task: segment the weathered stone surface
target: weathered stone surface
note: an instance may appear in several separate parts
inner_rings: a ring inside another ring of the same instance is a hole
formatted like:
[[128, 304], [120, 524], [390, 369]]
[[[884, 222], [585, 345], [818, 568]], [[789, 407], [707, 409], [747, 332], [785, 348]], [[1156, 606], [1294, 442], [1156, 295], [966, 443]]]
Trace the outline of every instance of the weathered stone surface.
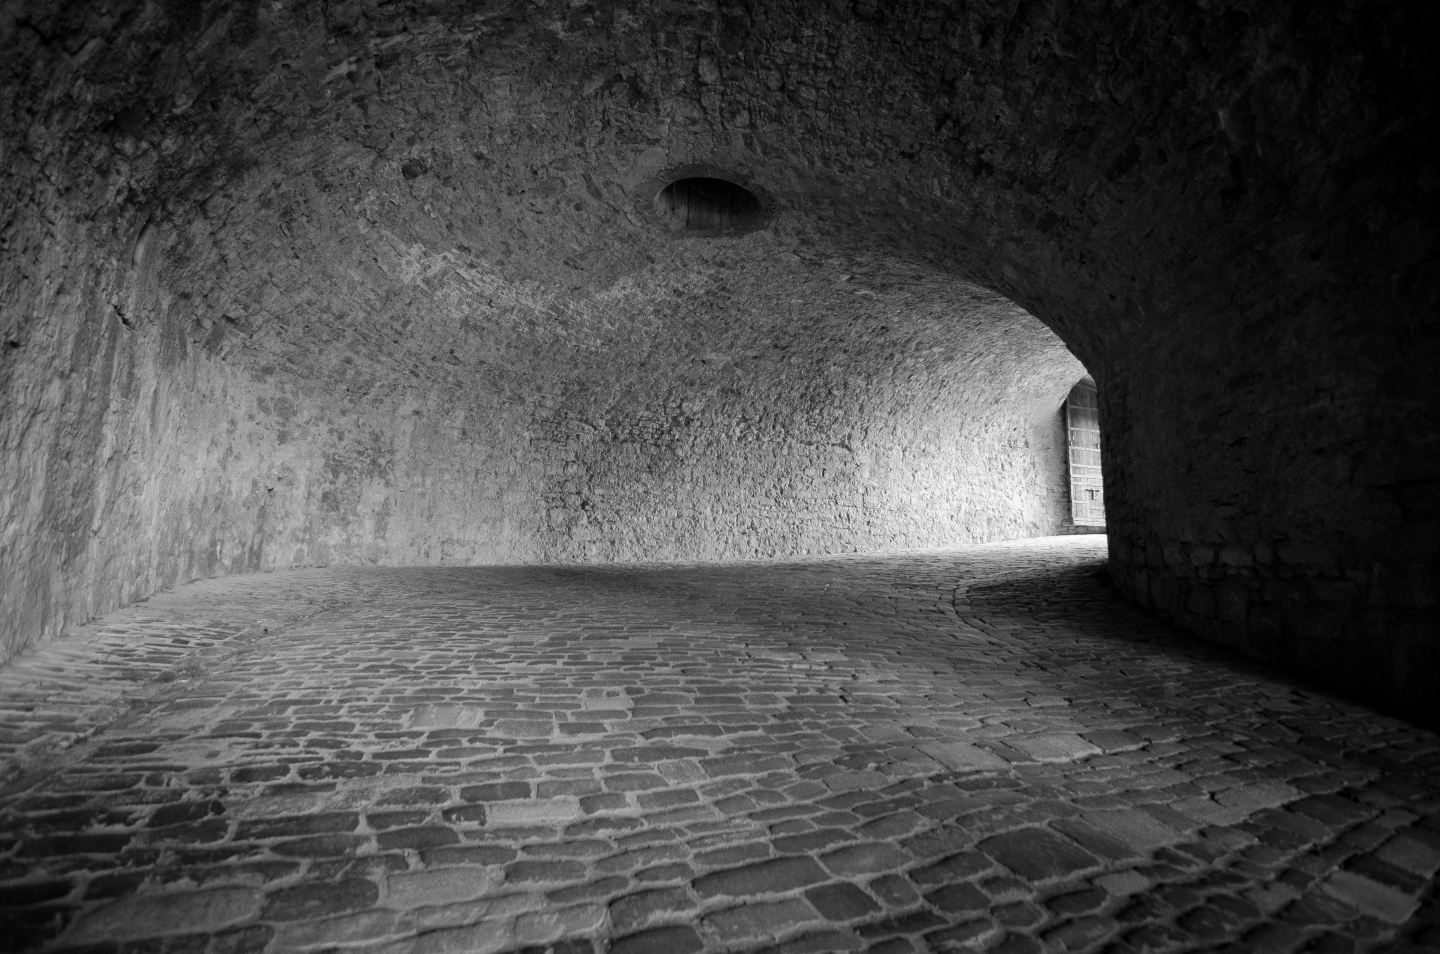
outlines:
[[557, 825], [571, 821], [581, 816], [581, 810], [576, 798], [555, 798], [520, 802], [500, 802], [487, 805], [486, 824], [491, 827], [525, 827], [544, 824]]
[[1396, 924], [1403, 923], [1418, 908], [1418, 901], [1412, 896], [1366, 877], [1352, 872], [1340, 871], [1330, 875], [1322, 885], [1324, 891], [1365, 914]]
[[1011, 739], [1006, 743], [1041, 762], [1064, 762], [1099, 754], [1101, 750], [1077, 735], [1066, 733], [1043, 733], [1038, 735]]
[[1421, 877], [1432, 877], [1440, 867], [1440, 832], [1420, 830], [1402, 832], [1381, 847], [1376, 853], [1377, 857]]
[[426, 871], [406, 872], [388, 876], [385, 887], [385, 904], [399, 908], [410, 908], [468, 900], [494, 890], [502, 880], [500, 869], [491, 867], [466, 866], [453, 868], [438, 868]]
[[943, 912], [953, 914], [963, 912], [984, 912], [992, 906], [992, 899], [973, 885], [965, 884], [957, 884], [943, 887], [926, 894], [926, 900]]
[[753, 943], [787, 933], [817, 919], [816, 910], [803, 900], [791, 898], [779, 901], [751, 904], [707, 914], [701, 923], [723, 943]]
[[643, 891], [620, 898], [610, 904], [610, 919], [617, 930], [627, 932], [644, 925], [656, 914], [677, 914], [693, 908], [694, 901], [685, 889], [672, 888]]
[[261, 893], [249, 887], [225, 887], [207, 890], [150, 895], [136, 895], [113, 902], [82, 915], [62, 937], [65, 943], [77, 946], [158, 936], [212, 932], [254, 916], [260, 908]]
[[927, 742], [916, 747], [921, 751], [935, 759], [947, 768], [958, 771], [987, 770], [1007, 769], [1008, 765], [1005, 761], [987, 750], [971, 744], [955, 742]]
[[836, 875], [845, 876], [859, 875], [879, 870], [896, 869], [904, 866], [908, 856], [891, 844], [884, 842], [872, 842], [863, 844], [846, 846], [823, 854], [819, 859], [826, 868]]
[[1117, 810], [1104, 812], [1091, 812], [1080, 816], [1086, 823], [1124, 843], [1136, 851], [1145, 852], [1183, 840], [1183, 834], [1163, 824], [1145, 812], [1133, 810]]
[[280, 921], [310, 920], [370, 907], [376, 902], [379, 892], [377, 885], [372, 881], [357, 879], [345, 879], [332, 882], [303, 884], [282, 889], [268, 895], [265, 908], [261, 915], [265, 920]]
[[876, 901], [854, 884], [841, 882], [808, 889], [804, 895], [812, 906], [825, 918], [832, 921], [842, 921], [853, 920], [880, 910]]
[[826, 880], [826, 874], [812, 859], [803, 857], [786, 857], [706, 875], [694, 881], [696, 893], [703, 897], [718, 895], [735, 896], [788, 891]]
[[1097, 864], [1094, 857], [1058, 835], [1041, 828], [1026, 828], [1015, 832], [999, 835], [980, 843], [979, 848], [986, 854], [1011, 870], [1032, 881], [1040, 881], [1067, 875]]
[[357, 942], [376, 942], [389, 937], [408, 934], [413, 931], [413, 923], [406, 914], [382, 909], [373, 909], [356, 913], [327, 918], [288, 922], [280, 925], [274, 936], [276, 949], [289, 950]]
[[692, 954], [703, 949], [704, 945], [693, 928], [686, 926], [668, 926], [656, 928], [619, 938], [610, 948], [611, 954]]

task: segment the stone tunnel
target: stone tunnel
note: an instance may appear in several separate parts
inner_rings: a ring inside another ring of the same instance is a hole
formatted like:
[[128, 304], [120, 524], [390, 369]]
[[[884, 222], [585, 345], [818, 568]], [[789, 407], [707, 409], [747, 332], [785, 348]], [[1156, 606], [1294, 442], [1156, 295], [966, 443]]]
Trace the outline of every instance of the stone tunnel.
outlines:
[[[1440, 948], [1440, 410], [1440, 173], [1431, 138], [1440, 86], [1440, 8], [1350, 0], [330, 0], [6, 0], [0, 7], [0, 930], [15, 950], [573, 954], [772, 951], [1419, 951]], [[1098, 402], [1099, 453], [1076, 441], [1076, 382]]]

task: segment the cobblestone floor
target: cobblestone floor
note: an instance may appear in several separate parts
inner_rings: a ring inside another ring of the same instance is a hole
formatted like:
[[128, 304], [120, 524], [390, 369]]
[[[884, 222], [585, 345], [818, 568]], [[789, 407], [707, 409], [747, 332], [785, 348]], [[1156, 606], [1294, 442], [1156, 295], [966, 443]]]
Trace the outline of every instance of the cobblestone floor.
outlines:
[[22, 949], [228, 954], [255, 951], [661, 953], [758, 951], [1343, 951], [1440, 948], [1440, 747], [1437, 736], [1204, 649], [1118, 599], [1102, 583], [1103, 539], [1069, 538], [900, 555], [681, 567], [307, 570], [195, 584], [118, 614], [0, 669], [0, 752], [12, 765], [0, 802], [0, 944]]

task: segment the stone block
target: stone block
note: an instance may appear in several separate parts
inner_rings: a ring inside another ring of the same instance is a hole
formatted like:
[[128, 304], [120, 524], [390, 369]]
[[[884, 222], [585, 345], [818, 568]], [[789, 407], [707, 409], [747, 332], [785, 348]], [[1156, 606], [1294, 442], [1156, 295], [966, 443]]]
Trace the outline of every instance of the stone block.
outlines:
[[[418, 826], [429, 818], [429, 811], [423, 810], [402, 810], [403, 811], [368, 812], [365, 816], [366, 822], [373, 831], [383, 831], [389, 829]], [[484, 806], [472, 806], [480, 809]]]
[[618, 792], [645, 791], [665, 788], [668, 784], [665, 778], [657, 773], [622, 773], [607, 776], [602, 780], [607, 791]]
[[797, 897], [774, 902], [753, 904], [714, 912], [702, 918], [702, 924], [723, 942], [729, 944], [740, 942], [754, 943], [766, 939], [773, 939], [797, 927], [818, 919], [815, 910], [804, 900]]
[[385, 903], [389, 906], [404, 909], [443, 904], [473, 899], [493, 890], [503, 881], [501, 869], [494, 866], [478, 867], [469, 865], [461, 867], [441, 868], [390, 875], [386, 880]]
[[326, 858], [350, 855], [369, 843], [369, 839], [362, 835], [333, 834], [316, 836], [279, 842], [269, 849], [274, 853], [282, 856], [304, 858]]
[[134, 895], [102, 906], [79, 917], [60, 938], [62, 943], [74, 946], [198, 932], [214, 932], [252, 917], [260, 911], [262, 894], [251, 887], [222, 887], [200, 891]]
[[806, 857], [787, 857], [760, 862], [755, 864], [703, 876], [695, 880], [694, 888], [699, 897], [756, 895], [783, 892], [825, 881], [828, 876], [813, 859]]
[[[699, 852], [693, 857], [694, 862], [701, 867], [728, 867], [744, 862], [766, 858], [773, 854], [771, 844], [767, 841], [757, 841]], [[685, 857], [683, 853], [676, 853], [675, 858]]]
[[543, 892], [534, 890], [523, 890], [505, 894], [493, 893], [475, 900], [417, 908], [410, 912], [417, 930], [423, 932], [442, 927], [452, 927], [488, 921], [508, 922], [520, 914], [546, 909], [553, 906]]
[[132, 836], [129, 832], [98, 832], [94, 833], [53, 835], [24, 839], [16, 853], [19, 858], [49, 858], [75, 854], [117, 854], [130, 843]]
[[554, 907], [539, 911], [523, 913], [516, 917], [513, 930], [516, 940], [522, 943], [531, 944], [555, 941], [569, 935], [593, 933], [604, 926], [606, 910], [602, 904], [581, 904], [564, 907]]
[[610, 954], [693, 954], [702, 950], [705, 945], [692, 927], [681, 924], [654, 928], [618, 938], [610, 945]]
[[957, 880], [963, 880], [988, 871], [994, 866], [990, 856], [977, 851], [967, 851], [952, 855], [934, 864], [922, 867], [910, 872], [910, 878], [918, 885], [942, 884]]
[[829, 852], [820, 857], [821, 863], [834, 874], [842, 876], [870, 876], [901, 869], [911, 861], [911, 857], [889, 842], [870, 842], [862, 844], [848, 845]]
[[1043, 881], [1072, 874], [1099, 864], [1094, 856], [1060, 836], [1041, 828], [1026, 828], [985, 839], [978, 846], [981, 851], [1020, 876], [1032, 881]]
[[[706, 749], [686, 746], [666, 745], [643, 745], [618, 748], [611, 750], [611, 758], [616, 763], [654, 765], [663, 761], [706, 757], [711, 753]], [[720, 729], [719, 725], [710, 727]]]
[[582, 813], [579, 800], [573, 797], [562, 797], [545, 800], [538, 799], [518, 802], [497, 802], [487, 804], [487, 828], [507, 828], [564, 825], [580, 817]]
[[862, 917], [880, 910], [880, 906], [876, 901], [857, 886], [847, 882], [839, 882], [806, 889], [805, 896], [813, 907], [826, 919], [832, 921], [847, 921]]
[[643, 891], [621, 897], [611, 902], [609, 906], [610, 919], [617, 931], [630, 931], [643, 926], [657, 915], [677, 914], [691, 908], [695, 902], [684, 888], [671, 888]]
[[460, 794], [462, 799], [468, 802], [487, 802], [508, 801], [531, 798], [532, 790], [530, 783], [515, 781], [509, 782], [487, 783], [462, 787]]
[[1123, 730], [1096, 730], [1082, 733], [1082, 737], [1106, 753], [1129, 751], [1139, 748], [1145, 744], [1144, 739]]
[[210, 936], [206, 954], [260, 954], [268, 948], [278, 932], [269, 925], [254, 924], [246, 926], [224, 929]]
[[426, 866], [445, 865], [501, 865], [514, 859], [517, 853], [514, 849], [501, 845], [461, 845], [422, 850], [421, 857]]
[[407, 954], [494, 954], [514, 947], [516, 943], [513, 933], [513, 922], [507, 923], [471, 924], [429, 931], [411, 939], [407, 939], [396, 946], [395, 954], [403, 950]]
[[276, 950], [298, 950], [303, 948], [354, 943], [372, 943], [390, 937], [411, 933], [413, 929], [413, 921], [406, 913], [380, 909], [373, 909], [334, 917], [291, 921], [281, 924], [274, 937]]
[[1399, 831], [1393, 838], [1379, 847], [1375, 853], [1380, 859], [1415, 875], [1427, 878], [1432, 877], [1440, 867], [1440, 833], [1416, 829]]
[[926, 893], [925, 898], [929, 903], [942, 911], [951, 914], [984, 911], [993, 904], [990, 898], [973, 885], [966, 883], [946, 885]]
[[1142, 853], [1182, 841], [1185, 836], [1142, 811], [1130, 809], [1120, 809], [1106, 812], [1087, 812], [1080, 817], [1091, 826]]
[[926, 741], [913, 746], [951, 770], [959, 772], [970, 771], [1008, 771], [1009, 763], [985, 749], [965, 742]]
[[402, 828], [379, 832], [375, 837], [382, 850], [401, 850], [408, 849], [417, 850], [434, 848], [458, 843], [460, 839], [457, 833], [448, 827], [433, 825]]
[[1376, 812], [1371, 808], [1360, 805], [1349, 799], [1334, 795], [1325, 794], [1306, 797], [1293, 803], [1288, 807], [1293, 811], [1308, 815], [1331, 826], [1344, 827], [1372, 816]]
[[703, 759], [699, 762], [711, 778], [720, 778], [737, 775], [759, 776], [772, 771], [788, 771], [794, 768], [793, 761], [786, 757], [755, 753]]
[[1092, 948], [1116, 931], [1119, 926], [1112, 919], [1100, 917], [1085, 917], [1073, 920], [1046, 931], [1041, 937], [1047, 950], [1064, 951], [1074, 951]]
[[982, 918], [956, 925], [948, 926], [926, 933], [925, 938], [931, 950], [942, 951], [963, 951], [981, 948], [998, 936], [1001, 930], [992, 920]]
[[271, 921], [287, 921], [315, 919], [374, 906], [379, 896], [379, 887], [372, 881], [361, 879], [343, 879], [335, 882], [313, 882], [272, 890], [267, 895], [262, 918]]
[[1327, 894], [1343, 902], [1359, 912], [1393, 924], [1401, 924], [1408, 920], [1419, 906], [1418, 900], [1409, 894], [1361, 875], [1346, 871], [1333, 872], [1319, 886]]
[[224, 813], [224, 806], [220, 801], [212, 799], [199, 802], [183, 802], [161, 806], [150, 816], [146, 827], [155, 828], [200, 820]]
[[1070, 917], [1091, 912], [1105, 905], [1110, 900], [1110, 894], [1102, 888], [1098, 887], [1061, 894], [1051, 898], [1045, 902], [1045, 907], [1058, 917]]
[[637, 802], [641, 808], [650, 809], [667, 808], [697, 803], [699, 799], [698, 793], [691, 789], [671, 789], [657, 792], [645, 792], [637, 797]]
[[824, 784], [833, 791], [842, 792], [882, 788], [891, 783], [890, 777], [881, 772], [852, 770], [835, 773], [827, 776], [824, 780]]
[[479, 803], [448, 808], [443, 810], [441, 816], [447, 823], [466, 825], [484, 825], [487, 819], [486, 805]]
[[1040, 762], [1068, 762], [1101, 754], [1101, 749], [1076, 734], [1070, 733], [1046, 733], [1041, 735], [1010, 737], [1005, 739], [1005, 743], [1021, 751]]
[[916, 812], [906, 810], [883, 816], [865, 824], [854, 830], [861, 839], [890, 839], [909, 834], [926, 823]]
[[775, 837], [772, 842], [776, 852], [789, 853], [814, 853], [836, 843], [853, 840], [854, 836], [847, 831], [836, 828], [825, 828], [792, 835]]
[[862, 938], [884, 938], [894, 935], [911, 934], [925, 931], [946, 923], [946, 918], [931, 911], [923, 909], [899, 915], [858, 926], [855, 930]]
[[1243, 785], [1224, 790], [1216, 794], [1215, 800], [1223, 806], [1248, 814], [1267, 808], [1275, 807], [1305, 797], [1305, 793], [1287, 784], [1276, 782]]
[[1125, 897], [1148, 890], [1153, 882], [1147, 877], [1135, 871], [1122, 871], [1103, 875], [1095, 879], [1095, 884], [1111, 895], [1117, 897]]
[[388, 806], [409, 806], [442, 804], [449, 801], [449, 794], [446, 789], [436, 786], [411, 786], [409, 787], [386, 790], [378, 799], [378, 804]]
[[586, 872], [585, 864], [574, 861], [516, 861], [505, 867], [507, 883], [560, 882], [573, 882], [582, 879]]
[[1175, 801], [1172, 805], [1174, 809], [1204, 825], [1223, 826], [1234, 825], [1246, 819], [1250, 813], [1244, 809], [1226, 806], [1204, 796], [1198, 796]]

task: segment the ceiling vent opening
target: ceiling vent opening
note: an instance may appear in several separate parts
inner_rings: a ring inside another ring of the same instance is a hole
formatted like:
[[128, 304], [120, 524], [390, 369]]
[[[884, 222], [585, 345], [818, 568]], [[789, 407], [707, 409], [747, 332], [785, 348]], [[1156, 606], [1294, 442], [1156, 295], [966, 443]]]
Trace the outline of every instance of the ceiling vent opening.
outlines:
[[656, 198], [657, 209], [671, 230], [695, 234], [712, 235], [741, 234], [764, 226], [766, 219], [764, 206], [756, 195], [734, 182], [714, 177], [690, 177], [676, 180], [664, 188]]

